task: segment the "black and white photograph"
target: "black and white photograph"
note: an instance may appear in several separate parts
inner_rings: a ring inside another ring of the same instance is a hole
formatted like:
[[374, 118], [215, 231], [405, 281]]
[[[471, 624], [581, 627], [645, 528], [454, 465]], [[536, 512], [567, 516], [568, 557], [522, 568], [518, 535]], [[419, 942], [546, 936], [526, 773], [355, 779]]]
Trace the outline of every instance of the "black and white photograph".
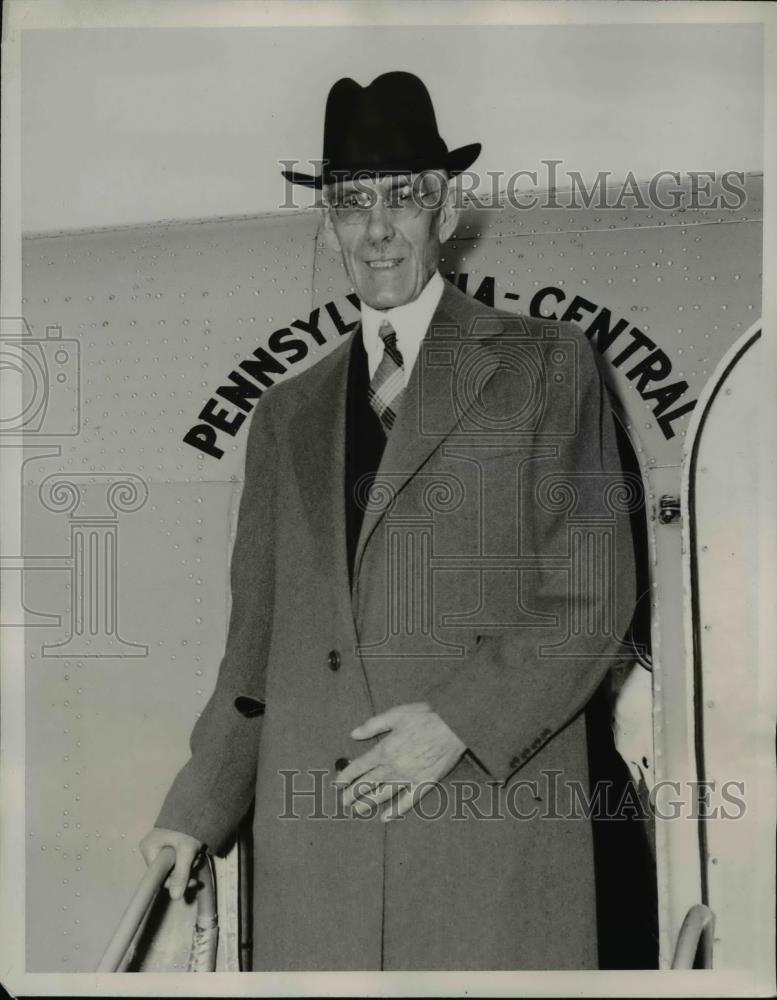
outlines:
[[774, 5], [684, 2], [319, 3], [246, 0], [5, 0], [2, 9], [2, 290], [0, 294], [0, 639], [2, 643], [0, 981], [11, 996], [773, 996], [775, 989], [776, 818], [775, 755], [775, 440], [774, 239], [763, 219], [774, 147]]

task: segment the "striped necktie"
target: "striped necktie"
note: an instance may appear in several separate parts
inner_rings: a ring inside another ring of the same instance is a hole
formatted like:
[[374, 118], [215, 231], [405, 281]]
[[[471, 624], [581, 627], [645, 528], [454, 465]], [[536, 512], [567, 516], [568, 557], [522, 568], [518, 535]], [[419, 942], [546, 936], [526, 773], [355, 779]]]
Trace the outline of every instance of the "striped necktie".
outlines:
[[384, 346], [383, 356], [373, 376], [368, 389], [368, 397], [370, 404], [380, 420], [387, 434], [393, 425], [404, 385], [403, 358], [398, 346], [396, 332], [387, 320], [380, 325], [379, 334]]

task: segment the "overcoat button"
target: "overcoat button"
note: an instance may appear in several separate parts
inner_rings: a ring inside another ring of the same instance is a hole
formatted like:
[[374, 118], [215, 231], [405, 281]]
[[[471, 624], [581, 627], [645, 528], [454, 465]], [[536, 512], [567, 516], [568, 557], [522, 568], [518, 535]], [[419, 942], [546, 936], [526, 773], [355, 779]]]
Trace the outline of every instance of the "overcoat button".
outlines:
[[510, 766], [514, 768], [516, 768], [520, 765], [521, 761], [520, 757], [514, 756], [510, 761]]
[[339, 670], [341, 665], [341, 658], [339, 652], [336, 650], [331, 650], [328, 655], [327, 661], [329, 668], [333, 671]]
[[346, 768], [350, 763], [350, 759], [343, 757], [339, 757], [335, 762], [335, 769], [338, 773]]

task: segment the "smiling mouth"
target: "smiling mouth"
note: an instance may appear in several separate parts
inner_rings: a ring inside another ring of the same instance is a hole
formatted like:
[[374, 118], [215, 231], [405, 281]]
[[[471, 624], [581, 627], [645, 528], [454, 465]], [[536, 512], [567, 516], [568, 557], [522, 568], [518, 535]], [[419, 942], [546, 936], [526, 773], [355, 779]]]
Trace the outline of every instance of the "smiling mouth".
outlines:
[[393, 258], [391, 259], [379, 260], [365, 261], [366, 265], [371, 269], [376, 270], [386, 270], [395, 268], [399, 266], [403, 259], [401, 258]]

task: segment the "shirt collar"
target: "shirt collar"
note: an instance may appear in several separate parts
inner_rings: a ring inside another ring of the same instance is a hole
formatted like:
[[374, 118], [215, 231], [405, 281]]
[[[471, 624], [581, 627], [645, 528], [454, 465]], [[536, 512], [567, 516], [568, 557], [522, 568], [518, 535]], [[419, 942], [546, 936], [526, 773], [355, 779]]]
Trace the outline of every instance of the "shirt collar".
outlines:
[[403, 372], [405, 387], [408, 382], [422, 342], [444, 290], [444, 279], [436, 270], [417, 298], [405, 304], [385, 310], [377, 310], [362, 302], [361, 309], [362, 337], [367, 355], [370, 379], [374, 376], [383, 355], [383, 344], [378, 333], [381, 323], [388, 319], [397, 335], [397, 342], [404, 361]]

